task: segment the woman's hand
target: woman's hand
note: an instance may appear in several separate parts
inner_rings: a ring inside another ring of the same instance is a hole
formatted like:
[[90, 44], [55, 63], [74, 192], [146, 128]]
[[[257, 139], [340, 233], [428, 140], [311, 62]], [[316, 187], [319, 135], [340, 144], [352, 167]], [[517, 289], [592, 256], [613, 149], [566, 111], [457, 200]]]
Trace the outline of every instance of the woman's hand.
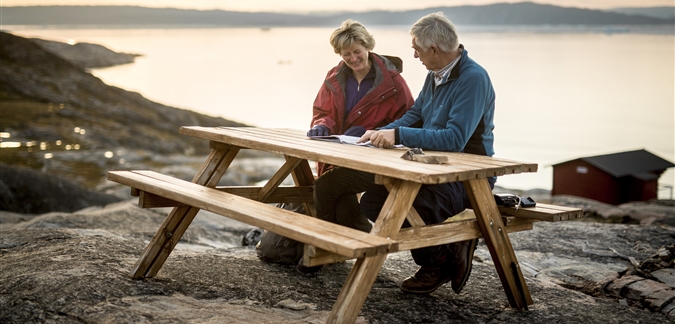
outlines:
[[316, 126], [315, 126], [307, 132], [307, 136], [309, 137], [318, 136], [327, 136], [329, 135], [329, 131], [328, 128], [322, 125], [318, 125]]

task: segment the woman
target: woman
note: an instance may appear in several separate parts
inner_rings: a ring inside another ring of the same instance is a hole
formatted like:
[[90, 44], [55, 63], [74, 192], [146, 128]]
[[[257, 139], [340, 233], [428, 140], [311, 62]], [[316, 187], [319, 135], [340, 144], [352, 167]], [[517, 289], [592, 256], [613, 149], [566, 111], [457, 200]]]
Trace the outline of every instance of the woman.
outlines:
[[[361, 23], [351, 20], [347, 20], [331, 34], [330, 42], [336, 54], [341, 55], [342, 61], [328, 72], [325, 80], [314, 102], [312, 123], [307, 136], [321, 136], [335, 134], [345, 134], [359, 137], [368, 129], [372, 129], [386, 125], [402, 116], [414, 103], [411, 93], [404, 79], [400, 74], [402, 61], [398, 58], [382, 56], [374, 53], [375, 40]], [[364, 186], [375, 180], [343, 176], [348, 169], [318, 163], [318, 177], [315, 182], [314, 200], [318, 218], [368, 232], [372, 226], [361, 213], [356, 193], [365, 191]]]

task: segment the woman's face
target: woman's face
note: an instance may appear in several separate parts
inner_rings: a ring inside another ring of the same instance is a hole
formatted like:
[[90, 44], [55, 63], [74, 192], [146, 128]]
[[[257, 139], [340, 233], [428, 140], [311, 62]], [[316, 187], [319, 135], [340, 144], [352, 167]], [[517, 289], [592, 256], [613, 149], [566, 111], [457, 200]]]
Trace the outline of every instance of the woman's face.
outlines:
[[368, 57], [369, 53], [364, 46], [357, 42], [350, 46], [342, 49], [341, 48], [340, 55], [343, 61], [355, 72], [367, 73], [370, 68]]

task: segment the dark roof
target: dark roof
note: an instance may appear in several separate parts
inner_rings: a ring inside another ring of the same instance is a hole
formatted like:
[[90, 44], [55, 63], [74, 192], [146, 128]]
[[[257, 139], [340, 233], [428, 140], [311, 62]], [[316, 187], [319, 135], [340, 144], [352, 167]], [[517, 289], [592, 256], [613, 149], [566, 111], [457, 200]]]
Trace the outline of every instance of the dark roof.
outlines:
[[[662, 171], [675, 166], [673, 163], [672, 163], [643, 149], [639, 150], [581, 158], [575, 160], [582, 160], [606, 172], [615, 177], [621, 177], [631, 175], [645, 177], [646, 172]], [[572, 160], [556, 164], [557, 165], [573, 161]]]

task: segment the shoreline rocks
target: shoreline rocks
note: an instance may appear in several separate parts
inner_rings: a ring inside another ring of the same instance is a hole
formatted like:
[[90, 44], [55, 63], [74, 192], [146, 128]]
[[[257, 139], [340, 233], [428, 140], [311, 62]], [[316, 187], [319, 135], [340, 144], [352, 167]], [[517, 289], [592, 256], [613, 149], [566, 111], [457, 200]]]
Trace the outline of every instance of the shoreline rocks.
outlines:
[[61, 177], [51, 176], [35, 170], [10, 166], [0, 163], [0, 210], [26, 214], [42, 214], [55, 211], [72, 212], [91, 206], [103, 206], [120, 200], [119, 198], [107, 194], [85, 189], [76, 183]]
[[[140, 254], [164, 219], [169, 209], [142, 209], [135, 206], [135, 198], [101, 207], [91, 207], [71, 213], [56, 212], [35, 216], [26, 221], [7, 222], [9, 212], [0, 213], [0, 322], [52, 321], [65, 324], [75, 318], [89, 322], [134, 322], [150, 320], [183, 323], [207, 321], [224, 322], [257, 320], [266, 323], [323, 323], [346, 279], [353, 261], [326, 266], [317, 274], [303, 274], [294, 267], [261, 262], [252, 247], [241, 247], [241, 238], [253, 227], [204, 211], [199, 213], [156, 278], [132, 281], [128, 276]], [[674, 237], [673, 230], [652, 225], [596, 223], [570, 221], [555, 223], [538, 222], [532, 231], [512, 233], [510, 237], [534, 301], [527, 312], [510, 308], [486, 246], [481, 241], [475, 255], [472, 274], [464, 291], [458, 295], [446, 286], [427, 296], [415, 296], [402, 293], [397, 285], [417, 268], [407, 251], [389, 255], [359, 316], [358, 323], [407, 323], [430, 322], [446, 323], [503, 321], [508, 322], [548, 323], [555, 322], [620, 323], [628, 319], [643, 322], [673, 322], [671, 288], [659, 289], [661, 281], [641, 277], [639, 272], [632, 272], [631, 257], [642, 265], [669, 249]]]
[[143, 56], [140, 54], [120, 53], [111, 50], [99, 44], [85, 43], [80, 43], [70, 44], [56, 41], [34, 38], [29, 39], [34, 42], [46, 50], [51, 52], [63, 58], [84, 69], [109, 67], [119, 65], [133, 63], [136, 57]]

